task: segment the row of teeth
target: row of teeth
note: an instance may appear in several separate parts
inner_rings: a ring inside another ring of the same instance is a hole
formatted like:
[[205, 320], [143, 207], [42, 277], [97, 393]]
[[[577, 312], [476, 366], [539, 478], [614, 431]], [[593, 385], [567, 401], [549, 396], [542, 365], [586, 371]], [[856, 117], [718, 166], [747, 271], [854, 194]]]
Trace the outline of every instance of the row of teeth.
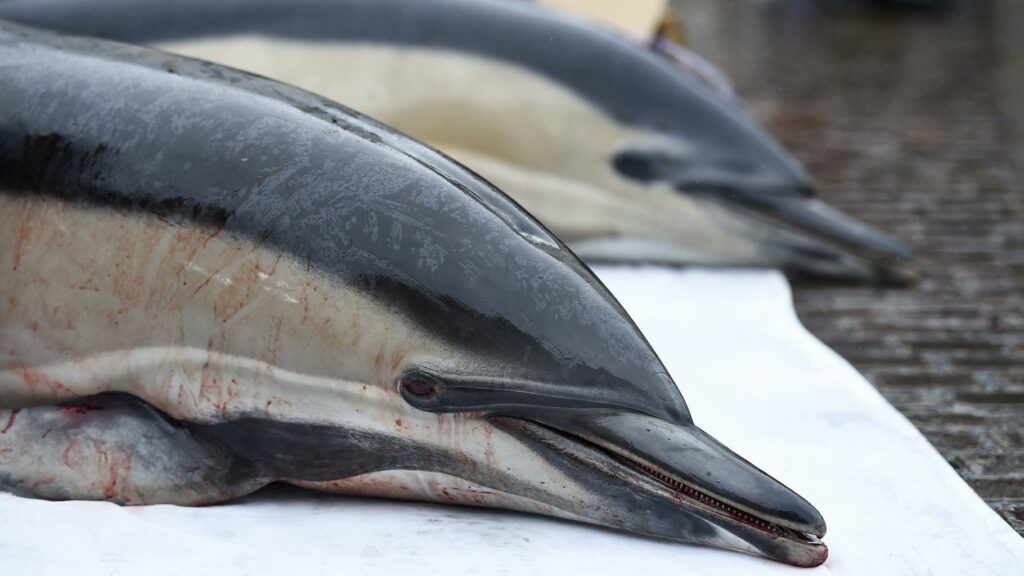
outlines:
[[746, 523], [751, 524], [763, 530], [778, 534], [780, 530], [777, 526], [753, 516], [709, 496], [657, 470], [639, 462], [628, 460], [630, 464], [639, 468], [674, 490], [702, 502], [707, 505], [717, 508], [730, 515]]
[[[669, 487], [676, 491], [712, 507], [718, 508], [728, 515], [748, 524], [777, 535], [783, 535], [785, 529], [746, 513], [725, 503], [711, 497], [655, 469], [640, 462], [613, 453], [611, 454], [626, 464], [640, 469]], [[562, 446], [544, 437], [538, 437], [544, 442], [565, 451]]]

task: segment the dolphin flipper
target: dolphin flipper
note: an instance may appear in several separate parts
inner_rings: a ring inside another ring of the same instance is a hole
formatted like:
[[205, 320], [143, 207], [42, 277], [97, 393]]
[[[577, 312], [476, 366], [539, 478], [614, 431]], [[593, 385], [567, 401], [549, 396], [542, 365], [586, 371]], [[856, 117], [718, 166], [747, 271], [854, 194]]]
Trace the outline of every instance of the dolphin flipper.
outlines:
[[130, 505], [155, 501], [183, 505], [211, 504], [242, 496], [268, 483], [253, 465], [236, 457], [220, 443], [205, 437], [202, 430], [195, 430], [168, 417], [137, 398], [122, 394], [103, 394], [70, 403], [0, 411], [0, 487], [18, 495], [57, 500], [98, 500]]

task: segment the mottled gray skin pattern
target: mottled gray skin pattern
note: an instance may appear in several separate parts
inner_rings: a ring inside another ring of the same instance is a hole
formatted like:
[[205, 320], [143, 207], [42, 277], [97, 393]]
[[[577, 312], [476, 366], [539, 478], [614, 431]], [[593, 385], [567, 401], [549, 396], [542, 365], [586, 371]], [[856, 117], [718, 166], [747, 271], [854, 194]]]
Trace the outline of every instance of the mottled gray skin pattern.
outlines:
[[0, 18], [67, 32], [138, 43], [147, 43], [250, 34], [310, 40], [401, 45], [466, 52], [521, 66], [567, 87], [625, 125], [665, 136], [665, 144], [624, 148], [606, 160], [624, 177], [643, 183], [666, 183], [682, 193], [741, 214], [749, 229], [741, 232], [761, 244], [767, 264], [786, 269], [791, 275], [883, 283], [908, 281], [910, 253], [904, 245], [812, 199], [814, 185], [802, 166], [730, 98], [726, 98], [657, 49], [645, 47], [605, 29], [530, 3], [505, 0], [98, 0], [27, 0], [0, 7]]
[[[684, 400], [659, 359], [614, 298], [566, 248], [500, 192], [446, 157], [343, 107], [288, 86], [221, 67], [138, 47], [48, 34], [0, 22], [0, 188], [8, 199], [60, 205], [62, 211], [105, 212], [160, 220], [185, 230], [200, 228], [278, 252], [306, 265], [308, 275], [362, 294], [462, 356], [483, 359], [449, 372], [436, 365], [415, 366], [398, 379], [392, 400], [437, 415], [459, 414], [520, 443], [523, 458], [539, 459], [580, 486], [580, 494], [553, 496], [539, 488], [516, 460], [483, 466], [424, 439], [360, 432], [341, 423], [322, 425], [271, 416], [272, 412], [227, 412], [195, 421], [173, 419], [133, 396], [111, 395], [71, 398], [72, 404], [2, 406], [0, 452], [37, 441], [24, 459], [0, 460], [0, 482], [18, 492], [48, 498], [87, 497], [130, 503], [177, 501], [191, 504], [224, 501], [276, 479], [317, 483], [385, 469], [439, 471], [561, 510], [578, 511], [587, 521], [659, 537], [741, 549], [798, 565], [820, 565], [828, 551], [809, 534], [824, 535], [824, 520], [809, 503], [696, 428]], [[99, 493], [75, 489], [77, 477], [53, 486], [54, 477], [24, 475], [46, 453], [50, 434], [104, 451], [130, 444], [144, 453], [137, 465], [150, 482], [124, 493], [114, 478]], [[741, 508], [726, 514], [684, 496], [684, 484]], [[645, 462], [675, 479], [674, 489], [617, 458]], [[175, 497], [146, 497], [164, 482], [184, 489]], [[426, 381], [435, 387], [428, 395], [415, 392]], [[142, 333], [137, 347], [158, 345]], [[26, 385], [39, 377], [20, 367]], [[103, 351], [103, 341], [88, 342], [93, 351]]]

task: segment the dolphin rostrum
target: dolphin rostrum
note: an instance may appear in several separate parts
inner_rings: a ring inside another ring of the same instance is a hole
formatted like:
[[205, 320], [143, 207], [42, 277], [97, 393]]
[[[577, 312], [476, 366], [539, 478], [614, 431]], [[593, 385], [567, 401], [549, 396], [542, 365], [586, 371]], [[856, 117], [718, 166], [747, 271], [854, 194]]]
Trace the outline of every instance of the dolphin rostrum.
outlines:
[[736, 549], [805, 567], [825, 561], [824, 520], [810, 504], [700, 430], [667, 370], [615, 299], [569, 250], [503, 194], [449, 158], [355, 112], [301, 90], [241, 72], [140, 47], [46, 33], [0, 22], [0, 418], [0, 484], [16, 493], [51, 499], [97, 499], [129, 504], [206, 504], [237, 498], [275, 480], [336, 492], [500, 507], [551, 515], [668, 539]]
[[780, 267], [794, 276], [873, 282], [903, 282], [911, 277], [907, 248], [813, 198], [813, 184], [801, 166], [729, 96], [724, 96], [676, 56], [682, 52], [663, 41], [647, 47], [598, 26], [540, 6], [506, 0], [96, 0], [31, 0], [0, 7], [0, 17], [68, 32], [146, 44], [276, 78], [342, 102], [444, 150], [499, 185], [588, 261]]

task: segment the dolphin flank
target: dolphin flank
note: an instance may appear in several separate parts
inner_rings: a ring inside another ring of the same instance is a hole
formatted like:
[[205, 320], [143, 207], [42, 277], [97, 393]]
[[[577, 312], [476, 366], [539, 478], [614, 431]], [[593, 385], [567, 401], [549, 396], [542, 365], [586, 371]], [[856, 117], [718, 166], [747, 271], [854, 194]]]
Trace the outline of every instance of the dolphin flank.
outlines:
[[50, 499], [89, 499], [131, 504], [209, 504], [237, 498], [275, 480], [340, 493], [432, 500], [530, 511], [668, 539], [735, 549], [806, 567], [825, 561], [824, 520], [808, 502], [701, 431], [662, 363], [615, 299], [571, 252], [498, 190], [441, 154], [344, 107], [289, 86], [219, 66], [139, 47], [65, 36], [0, 23], [0, 420], [0, 486], [19, 494]]
[[63, 31], [143, 44], [243, 69], [293, 84], [351, 106], [447, 152], [501, 187], [588, 261], [779, 267], [794, 277], [900, 284], [913, 278], [909, 252], [903, 245], [812, 198], [813, 184], [801, 166], [728, 95], [710, 85], [668, 41], [645, 46], [589, 22], [527, 2], [495, 0], [23, 0], [0, 6], [0, 18]]

